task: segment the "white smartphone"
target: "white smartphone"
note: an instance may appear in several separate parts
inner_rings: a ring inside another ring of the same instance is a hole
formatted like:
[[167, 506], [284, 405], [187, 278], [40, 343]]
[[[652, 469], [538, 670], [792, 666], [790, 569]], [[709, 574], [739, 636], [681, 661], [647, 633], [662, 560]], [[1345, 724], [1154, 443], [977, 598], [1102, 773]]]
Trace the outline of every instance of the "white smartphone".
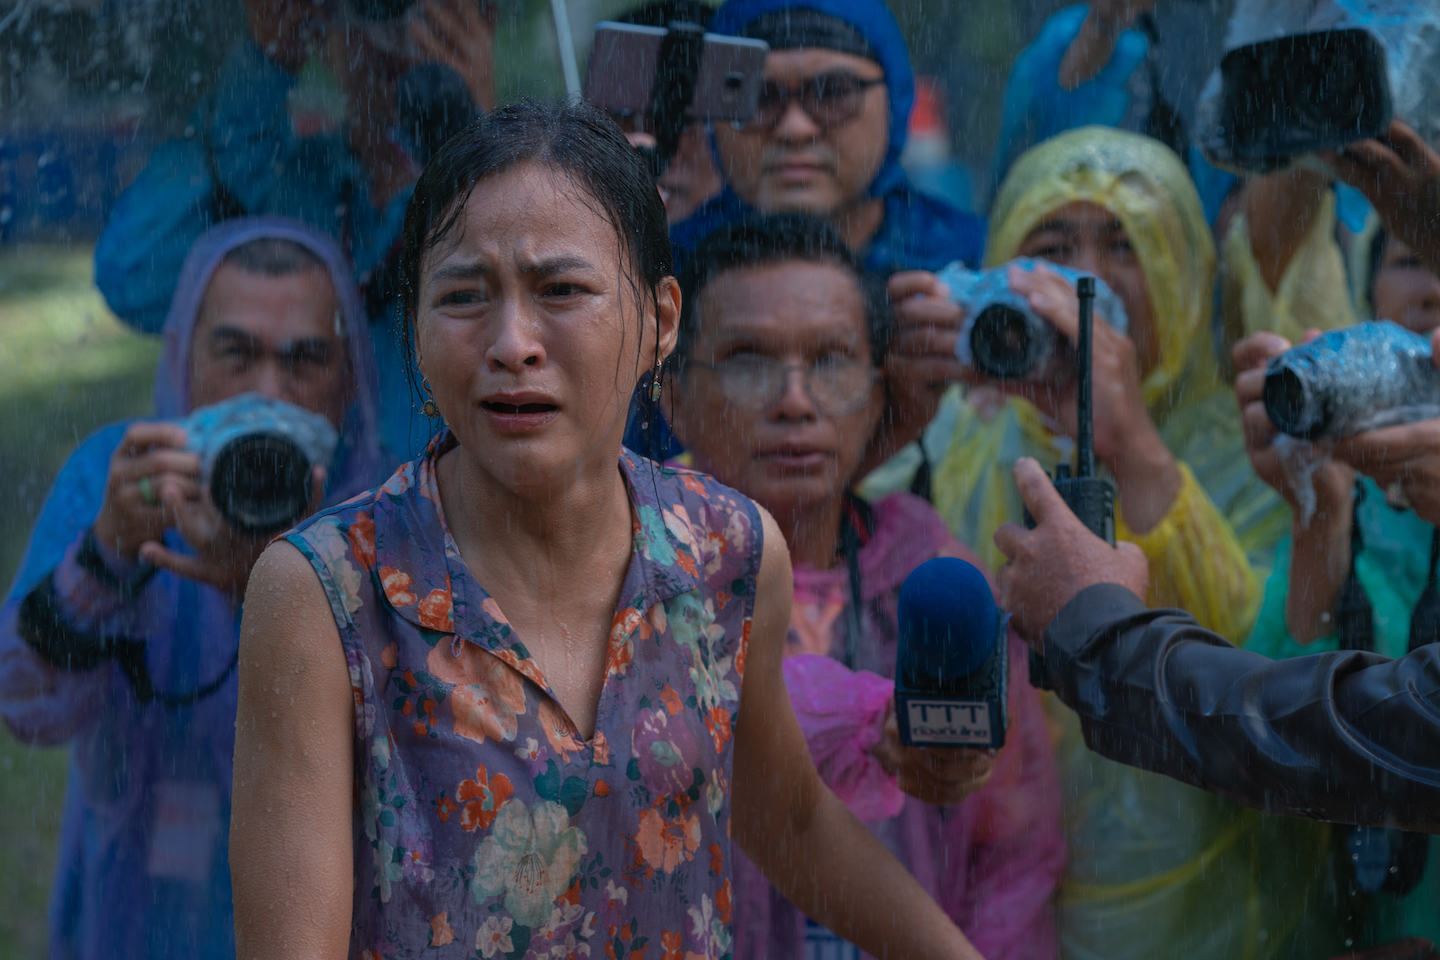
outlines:
[[[585, 99], [604, 109], [629, 114], [645, 114], [649, 109], [661, 45], [667, 29], [601, 20], [596, 26], [585, 86]], [[706, 33], [690, 116], [713, 121], [746, 121], [754, 114], [763, 81], [764, 62], [769, 49], [764, 41]]]

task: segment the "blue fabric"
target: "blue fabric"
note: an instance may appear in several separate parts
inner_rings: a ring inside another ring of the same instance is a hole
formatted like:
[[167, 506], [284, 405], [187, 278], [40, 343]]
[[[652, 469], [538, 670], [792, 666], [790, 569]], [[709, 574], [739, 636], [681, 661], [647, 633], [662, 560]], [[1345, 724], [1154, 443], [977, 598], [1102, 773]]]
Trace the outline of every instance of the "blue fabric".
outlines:
[[[87, 671], [62, 671], [38, 657], [19, 634], [17, 613], [23, 597], [60, 566], [75, 574], [75, 545], [102, 507], [110, 461], [130, 422], [107, 425], [83, 442], [61, 469], [38, 518], [18, 574], [0, 613], [0, 715], [19, 740], [39, 745], [69, 745], [70, 768], [50, 915], [51, 957], [96, 960], [182, 957], [227, 960], [235, 955], [227, 837], [238, 682], [233, 674], [210, 696], [183, 708], [137, 701], [130, 681], [113, 661]], [[382, 480], [386, 468], [376, 440], [374, 384], [368, 329], [348, 265], [334, 242], [294, 220], [244, 217], [215, 227], [203, 234], [186, 256], [165, 325], [165, 349], [156, 375], [156, 413], [173, 419], [190, 413], [190, 338], [205, 288], [225, 253], [252, 238], [278, 237], [302, 243], [324, 262], [335, 288], [356, 387], [327, 484], [327, 504], [338, 503]], [[119, 609], [103, 622], [123, 635], [144, 641], [146, 667], [161, 694], [184, 695], [224, 677], [238, 646], [240, 611], [227, 595], [188, 579], [160, 571], [129, 601], [111, 596], [94, 598]], [[208, 867], [202, 877], [183, 879], [149, 867], [161, 799], [176, 786], [216, 798], [218, 822], [207, 846], [195, 841]], [[191, 552], [177, 531], [169, 530], [163, 540], [175, 552]]]
[[[358, 282], [365, 283], [398, 243], [410, 194], [408, 186], [378, 211], [370, 202], [367, 175], [339, 133], [300, 138], [292, 130], [287, 100], [296, 78], [269, 60], [248, 38], [231, 49], [217, 78], [214, 95], [195, 110], [190, 136], [157, 146], [145, 168], [119, 198], [95, 249], [95, 281], [110, 307], [122, 321], [146, 333], [160, 332], [185, 258], [195, 240], [215, 222], [215, 180], [251, 215], [279, 215], [299, 219], [342, 243]], [[411, 402], [400, 352], [392, 345], [387, 316], [371, 317], [380, 381], [387, 389], [381, 409], [381, 439], [400, 456], [421, 451], [433, 432]]]
[[[1071, 129], [1089, 125], [1121, 127], [1130, 112], [1131, 96], [1128, 83], [1150, 54], [1150, 39], [1138, 28], [1121, 32], [1109, 62], [1093, 78], [1068, 91], [1059, 85], [1059, 69], [1063, 57], [1080, 32], [1089, 10], [1088, 4], [1077, 4], [1060, 10], [1047, 21], [1034, 41], [1021, 52], [1013, 67], [1006, 87], [1000, 135], [992, 166], [992, 185], [1001, 183], [1013, 162], [1030, 147]], [[1187, 159], [1209, 223], [1213, 224], [1225, 199], [1238, 182], [1238, 177], [1212, 166], [1192, 146]]]

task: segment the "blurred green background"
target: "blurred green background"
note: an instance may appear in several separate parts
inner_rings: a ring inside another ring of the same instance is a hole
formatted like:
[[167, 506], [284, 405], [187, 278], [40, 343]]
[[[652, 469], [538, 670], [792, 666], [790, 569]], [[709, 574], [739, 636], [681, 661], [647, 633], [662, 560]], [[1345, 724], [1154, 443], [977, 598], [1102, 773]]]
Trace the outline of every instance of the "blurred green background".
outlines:
[[[55, 475], [73, 447], [99, 425], [148, 411], [150, 386], [159, 353], [159, 339], [131, 333], [110, 315], [92, 281], [92, 247], [56, 244], [0, 248], [0, 491], [11, 506], [0, 512], [0, 581], [8, 586], [21, 559], [32, 522]], [[16, 742], [0, 723], [0, 931], [0, 960], [43, 957], [46, 951], [46, 908], [64, 791], [65, 750], [34, 749]]]

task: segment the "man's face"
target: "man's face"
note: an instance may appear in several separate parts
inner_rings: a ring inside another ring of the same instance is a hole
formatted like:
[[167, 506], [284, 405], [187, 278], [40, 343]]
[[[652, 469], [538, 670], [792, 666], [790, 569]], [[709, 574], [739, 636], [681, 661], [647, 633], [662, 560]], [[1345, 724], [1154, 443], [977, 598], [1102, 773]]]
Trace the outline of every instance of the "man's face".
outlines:
[[338, 428], [351, 394], [351, 377], [345, 341], [339, 328], [337, 298], [327, 272], [318, 267], [278, 276], [251, 273], [231, 264], [222, 264], [214, 273], [204, 295], [191, 344], [192, 405], [198, 409], [250, 391], [291, 403], [322, 415]]
[[715, 137], [728, 183], [741, 200], [763, 212], [802, 212], [825, 217], [860, 200], [878, 172], [886, 154], [890, 132], [888, 94], [881, 65], [866, 58], [822, 48], [800, 48], [770, 52], [765, 65], [766, 88], [757, 117], [739, 131], [727, 124], [715, 125]]

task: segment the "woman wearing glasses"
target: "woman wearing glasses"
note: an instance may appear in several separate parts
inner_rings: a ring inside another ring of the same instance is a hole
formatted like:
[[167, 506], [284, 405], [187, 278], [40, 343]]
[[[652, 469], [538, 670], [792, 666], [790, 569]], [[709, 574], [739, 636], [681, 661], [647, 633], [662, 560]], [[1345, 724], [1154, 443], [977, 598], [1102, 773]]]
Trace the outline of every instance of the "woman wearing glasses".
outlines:
[[[987, 958], [1054, 957], [1055, 947], [1049, 901], [1064, 865], [1056, 772], [1037, 694], [1027, 683], [1023, 645], [1011, 638], [1011, 737], [999, 754], [963, 749], [930, 751], [900, 746], [891, 711], [897, 635], [896, 606], [900, 584], [917, 565], [942, 554], [981, 562], [949, 535], [943, 520], [920, 498], [898, 492], [869, 505], [849, 492], [870, 436], [887, 403], [880, 368], [889, 329], [883, 296], [833, 230], [813, 218], [792, 214], [748, 219], [723, 228], [702, 241], [682, 272], [683, 306], [675, 358], [674, 397], [665, 410], [698, 467], [753, 498], [774, 516], [795, 560], [795, 592], [783, 665], [791, 701], [821, 775], [933, 896]], [[771, 886], [751, 863], [736, 857], [735, 952], [737, 960], [803, 958], [827, 937]]]

